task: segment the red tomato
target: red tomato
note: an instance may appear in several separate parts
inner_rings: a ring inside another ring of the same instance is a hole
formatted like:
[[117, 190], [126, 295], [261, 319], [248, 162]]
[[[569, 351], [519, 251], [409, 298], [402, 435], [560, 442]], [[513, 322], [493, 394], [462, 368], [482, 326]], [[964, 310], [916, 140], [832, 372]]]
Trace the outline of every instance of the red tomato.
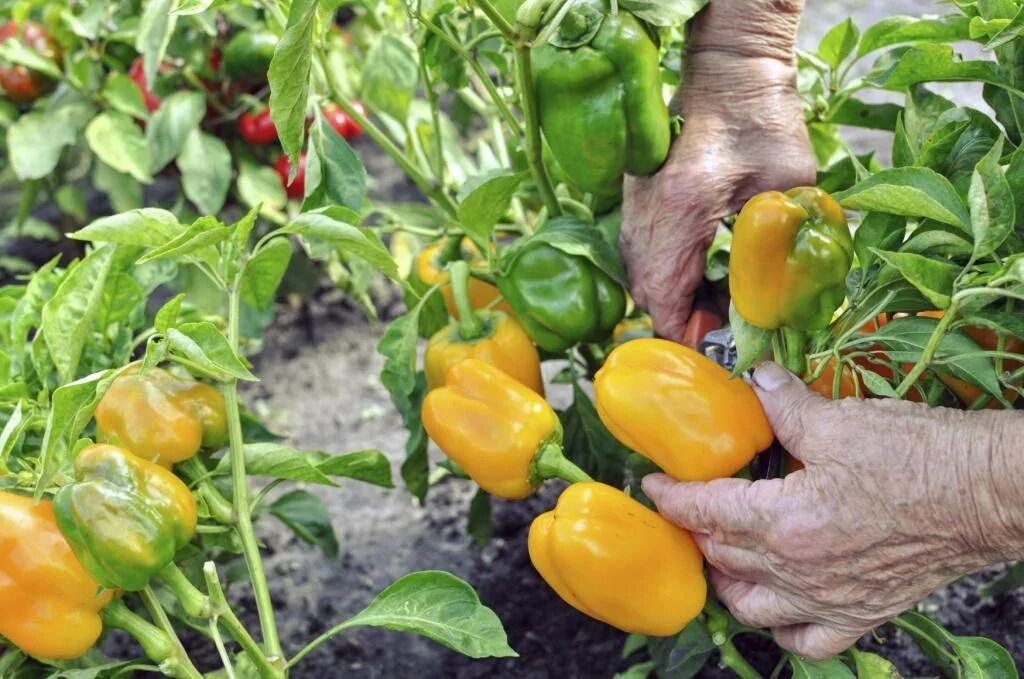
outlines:
[[[322, 111], [327, 122], [337, 133], [347, 140], [352, 140], [360, 137], [363, 133], [363, 128], [342, 109], [335, 105], [329, 105], [324, 107]], [[367, 111], [361, 102], [354, 101], [353, 105], [364, 117]]]
[[290, 185], [288, 181], [292, 166], [288, 158], [287, 154], [282, 153], [275, 162], [274, 167], [278, 174], [289, 198], [300, 199], [304, 198], [304, 189], [306, 161], [306, 154], [304, 151], [300, 156], [299, 166], [294, 180]]
[[269, 109], [264, 109], [258, 113], [246, 112], [239, 118], [238, 127], [241, 136], [248, 143], [256, 145], [263, 145], [275, 142], [278, 138], [276, 128], [271, 118]]
[[144, 71], [143, 60], [141, 56], [135, 59], [131, 65], [128, 72], [129, 76], [135, 83], [143, 97], [145, 107], [150, 113], [155, 111], [161, 106], [161, 98], [153, 93], [150, 88]]
[[[17, 103], [31, 102], [52, 89], [53, 80], [45, 75], [32, 70], [22, 65], [6, 64], [0, 67], [0, 87], [8, 100]], [[19, 24], [12, 20], [8, 20], [0, 28], [0, 43], [11, 38], [20, 40], [22, 44], [38, 54], [59, 63], [61, 56], [57, 45], [42, 26], [33, 22], [26, 22]]]

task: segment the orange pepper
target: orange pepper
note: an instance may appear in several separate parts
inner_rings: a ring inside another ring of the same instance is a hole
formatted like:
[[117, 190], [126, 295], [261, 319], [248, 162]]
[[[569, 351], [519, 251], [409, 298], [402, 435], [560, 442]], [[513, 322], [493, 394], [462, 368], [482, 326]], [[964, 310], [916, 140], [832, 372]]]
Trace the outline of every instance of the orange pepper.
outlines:
[[[445, 270], [445, 264], [442, 260], [443, 243], [437, 243], [421, 251], [414, 260], [414, 271], [417, 279], [428, 288], [441, 284], [440, 290], [449, 314], [453, 318], [459, 318], [451, 285], [449, 273]], [[502, 298], [496, 286], [471, 276], [468, 285], [469, 298], [474, 309], [483, 309], [488, 307], [496, 300], [500, 300], [494, 308], [510, 315], [514, 314], [511, 308]], [[462, 258], [473, 265], [483, 261], [477, 248], [468, 239], [462, 246]]]

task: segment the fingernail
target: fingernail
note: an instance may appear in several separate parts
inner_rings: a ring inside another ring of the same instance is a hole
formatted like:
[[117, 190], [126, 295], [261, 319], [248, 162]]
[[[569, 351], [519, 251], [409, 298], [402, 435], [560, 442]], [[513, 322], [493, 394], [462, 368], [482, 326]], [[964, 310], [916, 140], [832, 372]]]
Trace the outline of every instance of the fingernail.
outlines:
[[792, 378], [792, 374], [782, 366], [773, 362], [766, 362], [758, 366], [753, 375], [753, 381], [758, 388], [765, 391], [770, 392], [774, 391], [789, 382]]
[[653, 498], [664, 493], [667, 489], [675, 483], [671, 478], [664, 474], [649, 474], [642, 479], [642, 486], [644, 493]]

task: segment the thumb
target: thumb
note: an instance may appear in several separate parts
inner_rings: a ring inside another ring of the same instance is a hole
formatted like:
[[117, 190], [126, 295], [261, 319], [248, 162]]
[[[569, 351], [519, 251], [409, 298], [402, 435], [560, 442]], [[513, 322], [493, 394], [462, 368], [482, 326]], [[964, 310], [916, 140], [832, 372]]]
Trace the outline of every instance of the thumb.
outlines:
[[805, 463], [816, 451], [806, 450], [805, 442], [809, 439], [808, 434], [820, 425], [822, 409], [828, 402], [810, 389], [803, 381], [775, 362], [766, 362], [757, 367], [753, 376], [753, 385], [775, 435], [786, 450]]

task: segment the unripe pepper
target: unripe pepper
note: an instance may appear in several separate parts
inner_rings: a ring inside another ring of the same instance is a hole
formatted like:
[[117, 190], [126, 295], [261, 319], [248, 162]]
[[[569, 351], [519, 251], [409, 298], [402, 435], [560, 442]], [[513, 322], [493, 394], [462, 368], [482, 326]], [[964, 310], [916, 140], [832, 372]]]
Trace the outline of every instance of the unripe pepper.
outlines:
[[684, 346], [662, 339], [640, 339], [618, 346], [609, 356], [594, 380], [597, 411], [603, 423], [620, 442], [658, 465], [668, 474], [681, 481], [704, 481], [731, 476], [750, 462], [756, 454], [768, 448], [775, 438], [754, 390], [740, 379], [731, 379], [728, 372], [710, 359]]
[[0, 635], [30, 655], [51, 659], [71, 659], [81, 656], [93, 646], [102, 631], [99, 611], [110, 602], [114, 592], [101, 590], [99, 584], [83, 567], [57, 526], [52, 503], [44, 500], [37, 503], [31, 498], [0, 491]]
[[609, 247], [592, 228], [572, 218], [560, 218], [548, 222], [531, 236], [519, 242], [503, 256], [500, 267], [502, 274], [498, 282], [499, 289], [530, 336], [539, 347], [550, 353], [561, 353], [582, 342], [602, 342], [608, 338], [625, 313], [626, 298], [623, 286], [593, 261], [583, 256], [557, 246], [571, 239], [589, 237], [594, 244]]
[[[642, 22], [622, 8], [612, 14], [607, 0], [587, 0], [576, 4], [568, 11], [551, 41], [533, 50], [532, 69], [540, 123], [546, 142], [566, 178], [580, 190], [598, 196], [616, 195], [621, 191], [623, 174], [642, 176], [651, 174], [664, 162], [670, 146], [670, 118], [662, 92], [661, 67], [658, 45]], [[519, 14], [529, 9], [525, 4]]]
[[814, 187], [798, 187], [783, 193], [773, 191], [755, 195], [743, 208], [734, 225], [729, 268], [730, 290], [735, 308], [748, 322], [765, 329], [790, 328], [811, 332], [826, 327], [845, 297], [845, 281], [853, 260], [853, 241], [843, 210], [829, 194]]
[[217, 448], [227, 442], [227, 423], [223, 397], [215, 388], [188, 378], [179, 377], [156, 367], [141, 375], [136, 365], [117, 376], [95, 410], [99, 439], [104, 441], [115, 439], [126, 449], [143, 459], [154, 460], [167, 467], [193, 457], [202, 447]]
[[542, 397], [497, 368], [477, 359], [469, 358], [449, 367], [444, 386], [430, 391], [425, 398], [421, 413], [424, 426], [430, 438], [484, 490], [498, 497], [515, 500], [531, 495], [544, 477], [559, 476], [573, 481], [588, 478], [561, 456], [562, 427], [555, 413]]
[[424, 368], [429, 390], [443, 386], [449, 368], [467, 358], [478, 359], [498, 368], [520, 383], [543, 396], [544, 390], [538, 353], [525, 331], [515, 318], [502, 312], [475, 312], [470, 305], [467, 287], [468, 269], [466, 262], [455, 262], [451, 269], [452, 287], [459, 307], [461, 320], [452, 322], [433, 336], [428, 343], [424, 357]]
[[[445, 241], [439, 242], [424, 249], [416, 256], [410, 283], [420, 292], [424, 292], [435, 285], [439, 285], [449, 315], [458, 320], [459, 315], [446, 266], [450, 263], [460, 259], [472, 265], [478, 265], [484, 262], [479, 251], [471, 242], [460, 237], [452, 237]], [[468, 285], [468, 292], [471, 304], [474, 309], [482, 309], [490, 306], [502, 297], [496, 286], [471, 276]], [[512, 308], [502, 299], [493, 308], [512, 314]]]
[[58, 525], [82, 564], [105, 587], [136, 591], [144, 588], [155, 573], [172, 562], [177, 551], [191, 540], [197, 525], [197, 511], [195, 501], [188, 487], [170, 471], [112, 445], [96, 444], [81, 450], [75, 462], [76, 481], [61, 488], [55, 497], [54, 502]]
[[222, 57], [224, 70], [228, 76], [244, 81], [255, 82], [261, 82], [266, 80], [268, 71], [278, 40], [276, 35], [264, 29], [244, 30], [233, 37], [224, 48]]
[[635, 318], [626, 318], [619, 322], [615, 327], [612, 334], [612, 342], [615, 344], [620, 344], [637, 339], [654, 337], [654, 333], [652, 319], [646, 315]]
[[670, 636], [679, 632], [700, 613], [706, 601], [707, 585], [703, 571], [703, 558], [691, 535], [619, 490], [600, 483], [573, 483], [561, 495], [554, 510], [538, 516], [531, 525], [528, 544], [532, 562], [545, 581], [568, 603], [581, 612], [626, 632], [654, 636]]

